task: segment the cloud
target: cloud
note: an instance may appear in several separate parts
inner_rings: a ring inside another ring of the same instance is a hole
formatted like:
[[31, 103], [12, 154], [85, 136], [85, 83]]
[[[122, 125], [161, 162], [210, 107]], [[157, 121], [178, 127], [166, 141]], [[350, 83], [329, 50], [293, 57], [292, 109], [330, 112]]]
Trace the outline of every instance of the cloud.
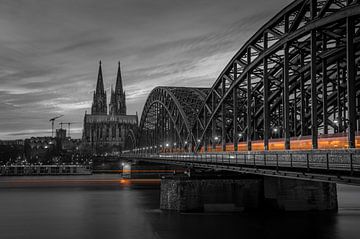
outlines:
[[[64, 0], [42, 1], [1, 0], [0, 15], [0, 88], [0, 138], [28, 137], [32, 135], [49, 134], [49, 118], [59, 113], [64, 114], [64, 121], [81, 121], [85, 110], [90, 108], [97, 77], [98, 61], [102, 59], [105, 88], [109, 89], [111, 84], [115, 84], [117, 61], [121, 60], [124, 85], [127, 94], [128, 112], [134, 114], [137, 110], [140, 114], [149, 92], [158, 85], [173, 86], [199, 86], [210, 87], [231, 58], [258, 28], [291, 0], [264, 1], [260, 0], [247, 1], [229, 0], [225, 1], [207, 0], [175, 0], [171, 1], [163, 0], [152, 1], [144, 0], [108, 0], [104, 2], [93, 0]], [[81, 137], [80, 130], [74, 132], [74, 136]]]
[[14, 138], [19, 138], [21, 136], [29, 136], [31, 135], [36, 137], [37, 136], [41, 136], [45, 134], [51, 134], [51, 130], [37, 129], [30, 129], [26, 130], [14, 131], [0, 132], [0, 137], [3, 139], [13, 138], [14, 135], [16, 137]]
[[83, 34], [79, 36], [76, 37], [79, 39], [73, 39], [69, 44], [54, 51], [55, 54], [59, 53], [64, 54], [68, 52], [81, 51], [86, 50], [90, 50], [93, 48], [106, 45], [111, 43], [112, 39], [108, 37], [102, 37], [93, 39], [89, 39], [87, 35], [84, 36]]
[[56, 98], [58, 99], [47, 100], [41, 101], [43, 102], [38, 102], [42, 107], [43, 108], [57, 109], [55, 111], [59, 113], [63, 113], [65, 112], [83, 109], [87, 109], [87, 108], [91, 107], [91, 101], [74, 102], [73, 103], [71, 98]]

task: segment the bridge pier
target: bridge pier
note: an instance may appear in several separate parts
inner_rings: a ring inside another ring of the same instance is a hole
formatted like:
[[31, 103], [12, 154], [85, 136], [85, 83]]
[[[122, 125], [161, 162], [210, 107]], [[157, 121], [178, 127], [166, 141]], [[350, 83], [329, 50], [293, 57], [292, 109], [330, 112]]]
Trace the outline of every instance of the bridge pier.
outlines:
[[284, 178], [268, 177], [264, 177], [264, 199], [265, 207], [276, 210], [285, 211], [337, 211], [338, 207], [337, 200], [337, 193], [336, 184], [334, 183], [311, 181]]
[[289, 211], [337, 211], [337, 199], [336, 184], [332, 183], [318, 182], [293, 179], [269, 177], [230, 179], [209, 178], [205, 179], [182, 177], [174, 177], [172, 178], [166, 178], [161, 180], [160, 209], [164, 210], [183, 211], [238, 211], [268, 210]]
[[173, 178], [166, 178], [161, 180], [160, 209], [164, 210], [185, 211], [210, 211], [214, 210], [229, 211], [237, 211], [258, 209], [262, 203], [262, 179], [194, 179], [182, 177], [175, 177]]

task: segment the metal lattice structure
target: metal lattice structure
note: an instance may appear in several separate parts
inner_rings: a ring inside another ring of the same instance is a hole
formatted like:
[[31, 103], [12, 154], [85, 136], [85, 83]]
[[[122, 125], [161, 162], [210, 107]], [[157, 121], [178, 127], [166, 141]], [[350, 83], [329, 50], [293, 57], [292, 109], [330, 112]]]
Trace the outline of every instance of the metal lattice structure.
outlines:
[[241, 48], [230, 61], [210, 89], [200, 89], [165, 87], [154, 88], [145, 105], [140, 124], [140, 131], [138, 135], [139, 147], [163, 146], [164, 142], [174, 143], [182, 149], [191, 147], [193, 151], [225, 151], [254, 150], [255, 143], [258, 150], [271, 150], [271, 142], [276, 141], [284, 150], [296, 148], [293, 143], [299, 139], [308, 139], [310, 148], [315, 149], [319, 148], [319, 138], [326, 136], [342, 136], [346, 138], [345, 147], [356, 148], [356, 133], [360, 128], [359, 114], [360, 110], [360, 73], [360, 1], [342, 0], [295, 0], [281, 11], [254, 34]]
[[236, 54], [227, 65], [215, 82], [199, 113], [198, 118], [193, 130], [196, 140], [196, 150], [214, 148], [216, 144], [221, 144], [222, 150], [226, 150], [228, 145], [233, 145], [233, 150], [237, 151], [239, 142], [245, 141], [247, 150], [252, 150], [252, 141], [262, 141], [263, 149], [269, 149], [269, 138], [283, 138], [284, 149], [290, 149], [290, 138], [311, 135], [312, 148], [318, 148], [318, 137], [319, 133], [326, 135], [347, 132], [349, 148], [355, 147], [355, 132], [360, 125], [359, 118], [360, 96], [359, 87], [359, 44], [360, 8], [359, 1], [321, 0], [298, 0], [290, 4], [261, 28]]
[[138, 146], [143, 148], [156, 150], [163, 147], [169, 149], [186, 147], [189, 144], [194, 141], [191, 131], [195, 123], [198, 112], [206, 97], [210, 89], [206, 88], [167, 87], [156, 87], [150, 94], [145, 104], [142, 114], [138, 134]]

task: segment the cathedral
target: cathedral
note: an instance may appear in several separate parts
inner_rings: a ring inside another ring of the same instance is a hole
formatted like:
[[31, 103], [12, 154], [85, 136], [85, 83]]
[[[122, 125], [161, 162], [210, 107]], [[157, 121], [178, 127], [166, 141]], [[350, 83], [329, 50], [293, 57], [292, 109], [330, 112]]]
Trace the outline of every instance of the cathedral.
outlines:
[[125, 92], [123, 88], [120, 64], [119, 61], [116, 79], [115, 90], [111, 87], [111, 92], [109, 108], [109, 113], [107, 107], [107, 95], [104, 88], [104, 84], [101, 64], [100, 60], [99, 67], [96, 88], [93, 95], [93, 101], [90, 114], [85, 113], [84, 119], [83, 138], [83, 142], [87, 148], [91, 149], [93, 153], [101, 154], [104, 153], [118, 153], [125, 148], [125, 140], [130, 130], [135, 130], [138, 123], [138, 119], [137, 115], [127, 115], [126, 110], [126, 101]]

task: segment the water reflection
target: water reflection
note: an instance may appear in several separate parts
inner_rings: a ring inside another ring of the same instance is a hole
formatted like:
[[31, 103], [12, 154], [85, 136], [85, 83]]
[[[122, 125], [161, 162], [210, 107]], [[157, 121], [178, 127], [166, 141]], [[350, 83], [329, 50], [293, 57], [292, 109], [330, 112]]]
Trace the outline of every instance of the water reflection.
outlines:
[[[297, 238], [357, 238], [360, 233], [360, 214], [359, 189], [355, 187], [343, 186], [339, 187], [339, 213], [291, 213], [279, 214], [275, 213], [211, 214], [192, 213], [184, 214], [161, 212], [159, 208], [159, 185], [125, 184], [115, 183], [119, 178], [113, 175], [82, 177], [80, 181], [70, 185], [61, 183], [48, 185], [23, 185], [18, 181], [15, 187], [9, 187], [4, 178], [0, 182], [0, 226], [1, 238], [136, 238], [142, 239], [151, 238], [182, 238]], [[97, 181], [103, 179], [102, 183], [86, 183]]]

